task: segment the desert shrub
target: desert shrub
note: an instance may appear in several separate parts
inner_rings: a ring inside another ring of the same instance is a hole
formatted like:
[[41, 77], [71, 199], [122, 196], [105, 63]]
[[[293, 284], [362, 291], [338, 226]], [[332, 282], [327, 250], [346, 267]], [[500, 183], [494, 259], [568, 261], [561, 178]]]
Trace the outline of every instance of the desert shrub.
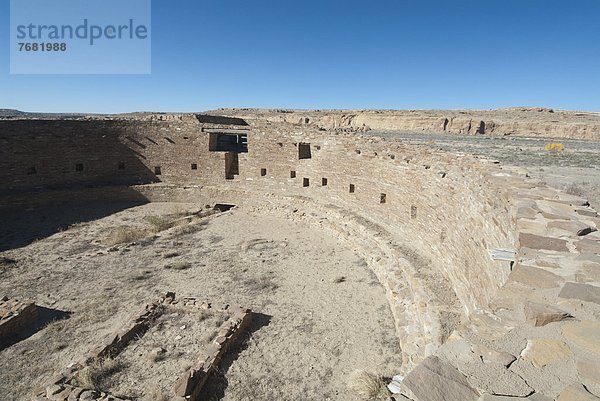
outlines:
[[545, 150], [551, 152], [560, 152], [564, 151], [565, 147], [566, 146], [562, 143], [549, 143], [545, 146]]
[[574, 183], [569, 183], [565, 185], [563, 190], [568, 194], [578, 196], [583, 196], [585, 191], [580, 187], [583, 186], [589, 185], [589, 183], [585, 182], [579, 185]]
[[119, 363], [112, 359], [95, 359], [92, 363], [75, 374], [74, 379], [76, 385], [83, 388], [90, 389], [100, 390], [103, 388], [109, 387], [108, 382], [111, 376], [121, 371], [124, 367], [123, 363]]
[[243, 283], [244, 287], [250, 292], [255, 293], [259, 293], [276, 290], [279, 286], [273, 282], [271, 276], [260, 276], [259, 278], [255, 277], [244, 280]]
[[104, 241], [106, 245], [112, 246], [125, 243], [129, 243], [137, 241], [146, 237], [148, 233], [146, 230], [138, 228], [127, 226], [124, 226], [113, 229]]
[[156, 233], [167, 230], [175, 226], [175, 222], [167, 216], [147, 216], [145, 219], [150, 225], [152, 227], [152, 231]]
[[366, 372], [362, 370], [357, 370], [350, 374], [348, 382], [348, 388], [355, 392], [361, 399], [365, 400], [379, 401], [388, 400], [390, 394], [387, 388], [383, 377]]

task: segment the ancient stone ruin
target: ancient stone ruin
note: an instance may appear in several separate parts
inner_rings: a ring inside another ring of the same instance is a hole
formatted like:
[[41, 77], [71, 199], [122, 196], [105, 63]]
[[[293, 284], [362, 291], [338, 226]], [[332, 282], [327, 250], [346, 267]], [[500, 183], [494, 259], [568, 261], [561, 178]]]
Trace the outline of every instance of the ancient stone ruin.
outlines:
[[[120, 356], [135, 338], [139, 344], [140, 340], [158, 320], [160, 315], [164, 313], [166, 308], [177, 307], [179, 311], [183, 310], [187, 313], [194, 315], [200, 312], [215, 310], [210, 303], [202, 302], [189, 298], [176, 301], [174, 293], [168, 293], [157, 301], [147, 305], [139, 316], [134, 316], [125, 326], [109, 337], [107, 343], [96, 346], [78, 362], [71, 364], [66, 371], [58, 375], [51, 384], [38, 390], [34, 400], [62, 401], [67, 399], [74, 400], [107, 400], [122, 401], [135, 399], [135, 396], [124, 398], [101, 391], [82, 386], [80, 376], [84, 370], [94, 364], [102, 364], [106, 359], [118, 360]], [[219, 329], [216, 336], [187, 371], [175, 381], [170, 390], [161, 394], [171, 400], [181, 401], [186, 400], [196, 401], [201, 399], [199, 395], [205, 382], [216, 367], [224, 354], [240, 334], [248, 325], [251, 318], [251, 312], [245, 308], [224, 306], [216, 311], [225, 315], [226, 319]], [[156, 359], [160, 357], [161, 349], [155, 352]]]
[[[433, 401], [448, 400], [592, 400], [600, 398], [600, 216], [585, 199], [557, 191], [515, 169], [508, 169], [495, 161], [464, 154], [452, 154], [359, 135], [364, 123], [344, 124], [352, 132], [336, 129], [341, 120], [325, 115], [314, 125], [310, 118], [269, 118], [241, 111], [227, 116], [196, 114], [162, 114], [64, 119], [9, 119], [0, 121], [0, 208], [21, 211], [33, 205], [76, 201], [109, 200], [175, 201], [214, 205], [225, 211], [234, 205], [319, 227], [363, 257], [385, 289], [404, 361], [392, 385], [395, 400]], [[37, 394], [39, 400], [108, 399], [106, 394], [77, 399], [85, 391], [70, 384], [66, 374]], [[210, 363], [199, 364], [175, 390], [179, 399], [189, 399]], [[118, 344], [145, 323], [142, 317], [94, 356]], [[469, 134], [484, 134], [491, 125], [478, 123], [467, 128]], [[233, 327], [243, 326], [247, 311], [234, 313]], [[438, 121], [442, 131], [456, 128], [458, 120]], [[223, 329], [215, 343], [221, 345], [233, 334]], [[370, 115], [371, 120], [386, 117]]]

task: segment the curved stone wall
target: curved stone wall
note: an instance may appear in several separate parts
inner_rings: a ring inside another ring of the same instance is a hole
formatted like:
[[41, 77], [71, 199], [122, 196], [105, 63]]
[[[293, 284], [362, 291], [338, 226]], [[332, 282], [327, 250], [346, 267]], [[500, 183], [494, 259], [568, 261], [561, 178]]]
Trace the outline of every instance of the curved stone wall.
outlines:
[[[528, 357], [524, 349], [498, 341], [508, 335], [547, 336], [545, 325], [529, 324], [549, 316], [560, 322], [570, 316], [581, 315], [597, 326], [597, 295], [587, 295], [580, 313], [576, 301], [553, 313], [543, 308], [555, 307], [560, 293], [577, 300], [581, 293], [598, 294], [600, 238], [594, 231], [600, 222], [596, 213], [581, 199], [556, 192], [518, 172], [504, 170], [502, 166], [467, 155], [453, 155], [355, 135], [335, 135], [314, 127], [255, 120], [248, 126], [233, 120], [184, 115], [180, 116], [149, 116], [137, 120], [34, 121], [0, 122], [0, 139], [11, 149], [23, 150], [0, 159], [5, 176], [0, 191], [3, 206], [25, 203], [33, 190], [55, 189], [52, 198], [60, 199], [62, 187], [128, 184], [122, 191], [111, 187], [109, 196], [140, 196], [151, 201], [230, 202], [260, 213], [274, 213], [322, 227], [363, 255], [387, 291], [405, 362], [401, 372], [409, 373], [401, 391], [417, 400], [458, 398], [431, 398], [419, 393], [419, 381], [436, 382], [427, 374], [445, 369], [458, 372], [461, 384], [475, 394], [484, 393], [524, 397], [536, 392], [556, 396], [565, 388], [586, 381], [574, 364], [565, 383], [543, 383], [537, 370], [511, 370], [510, 365], [484, 364], [484, 355], [504, 354]], [[217, 150], [216, 138], [218, 134], [245, 137], [248, 153]], [[496, 374], [508, 374], [506, 389], [485, 381]], [[26, 126], [30, 142], [37, 144], [33, 152], [18, 135]], [[570, 331], [558, 341], [587, 344]], [[62, 138], [59, 158], [53, 155], [55, 137]], [[106, 192], [107, 187], [80, 191], [81, 195]], [[34, 165], [37, 174], [29, 174], [36, 158], [43, 158], [45, 164]], [[496, 260], [491, 255], [497, 253], [505, 255]], [[532, 327], [542, 327], [537, 333]]]

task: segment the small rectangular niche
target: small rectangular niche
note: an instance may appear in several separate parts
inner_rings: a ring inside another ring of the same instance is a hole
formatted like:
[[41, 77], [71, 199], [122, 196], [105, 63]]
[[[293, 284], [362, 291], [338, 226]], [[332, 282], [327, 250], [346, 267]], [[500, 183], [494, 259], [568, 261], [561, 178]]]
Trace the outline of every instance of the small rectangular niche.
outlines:
[[125, 168], [125, 162], [119, 162], [118, 165], [118, 170], [124, 170]]
[[260, 176], [266, 176], [267, 174], [267, 169], [265, 168], [261, 168], [260, 172]]
[[385, 193], [381, 193], [380, 196], [380, 204], [385, 204], [387, 200], [387, 195]]
[[33, 166], [27, 169], [27, 175], [36, 175], [37, 173], [36, 167], [34, 166]]
[[349, 187], [349, 193], [355, 193], [355, 186], [354, 184], [350, 184]]
[[321, 185], [322, 187], [323, 185], [323, 187], [328, 185], [328, 179], [326, 178], [322, 178]]
[[196, 163], [192, 163], [191, 166], [191, 170], [198, 170], [198, 165]]
[[298, 157], [300, 160], [305, 159], [311, 159], [311, 150], [310, 143], [299, 143], [298, 146]]
[[303, 187], [309, 187], [310, 183], [309, 178], [303, 178]]
[[290, 178], [296, 178], [297, 174], [296, 176], [296, 171], [290, 171]]
[[411, 206], [411, 219], [416, 219], [417, 217], [417, 210], [418, 210], [416, 206], [412, 205], [414, 206]]
[[77, 163], [75, 166], [75, 171], [78, 172], [82, 172], [84, 170], [84, 166], [83, 163]]
[[155, 166], [154, 169], [154, 174], [158, 176], [162, 174], [162, 171], [161, 166]]

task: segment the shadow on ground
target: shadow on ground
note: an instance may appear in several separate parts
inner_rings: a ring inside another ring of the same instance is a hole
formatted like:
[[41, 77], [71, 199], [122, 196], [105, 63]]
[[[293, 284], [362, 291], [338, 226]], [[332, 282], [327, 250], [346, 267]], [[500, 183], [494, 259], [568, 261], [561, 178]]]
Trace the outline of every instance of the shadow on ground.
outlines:
[[74, 224], [96, 220], [124, 210], [147, 203], [142, 201], [119, 201], [115, 202], [99, 202], [39, 206], [20, 211], [0, 211], [0, 252], [26, 246], [37, 240], [48, 237]]
[[38, 316], [35, 322], [24, 330], [6, 339], [0, 340], [0, 351], [28, 338], [41, 330], [50, 324], [50, 323], [55, 321], [69, 318], [72, 313], [43, 307], [38, 305], [37, 310]]
[[210, 376], [200, 395], [200, 399], [208, 401], [216, 401], [222, 399], [229, 384], [226, 375], [229, 369], [238, 358], [243, 351], [248, 348], [249, 341], [253, 334], [262, 328], [268, 326], [270, 323], [272, 316], [258, 313], [253, 313], [252, 323], [248, 329], [240, 338], [237, 342], [225, 355], [221, 360], [215, 373]]

